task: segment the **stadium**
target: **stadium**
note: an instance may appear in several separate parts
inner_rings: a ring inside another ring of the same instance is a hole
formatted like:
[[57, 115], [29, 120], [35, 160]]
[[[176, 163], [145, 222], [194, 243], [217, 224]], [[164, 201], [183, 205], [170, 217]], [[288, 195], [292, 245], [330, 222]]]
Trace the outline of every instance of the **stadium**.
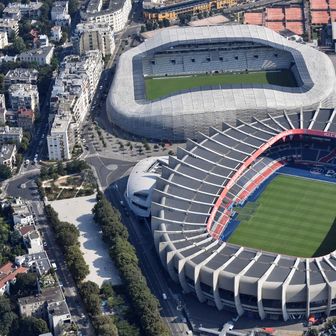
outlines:
[[221, 122], [234, 123], [239, 119], [249, 122], [252, 116], [264, 119], [268, 113], [281, 115], [284, 110], [291, 113], [313, 109], [320, 107], [329, 108], [336, 106], [335, 97], [335, 86], [336, 82], [334, 68], [328, 56], [309, 46], [288, 40], [268, 28], [249, 25], [226, 25], [218, 26], [165, 29], [138, 46], [129, 50], [121, 55], [116, 70], [106, 104], [107, 113], [111, 123], [130, 133], [143, 137], [162, 140], [183, 141], [188, 138], [195, 139], [197, 132], [207, 132], [209, 127], [221, 127]]
[[188, 140], [185, 148], [178, 148], [176, 157], [170, 157], [168, 166], [162, 166], [162, 174], [157, 180], [152, 196], [151, 223], [155, 245], [162, 263], [172, 279], [179, 283], [185, 292], [194, 293], [200, 301], [215, 305], [219, 310], [224, 309], [254, 317], [286, 320], [335, 313], [336, 309], [336, 208], [336, 109], [318, 109], [278, 115], [269, 114], [263, 119], [255, 118], [249, 123], [238, 121], [235, 127], [224, 122], [221, 128], [211, 128], [207, 134], [200, 132], [198, 141]]

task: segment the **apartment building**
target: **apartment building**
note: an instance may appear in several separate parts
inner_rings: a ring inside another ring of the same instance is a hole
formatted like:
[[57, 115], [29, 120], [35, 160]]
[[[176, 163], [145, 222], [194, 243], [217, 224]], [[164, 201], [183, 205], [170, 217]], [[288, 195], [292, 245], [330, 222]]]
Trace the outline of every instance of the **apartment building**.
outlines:
[[53, 6], [51, 10], [51, 21], [55, 24], [61, 26], [70, 26], [71, 22], [71, 18], [68, 12], [68, 1], [57, 1], [53, 3]]
[[54, 50], [54, 46], [44, 46], [46, 47], [42, 47], [26, 51], [18, 55], [18, 59], [22, 62], [35, 62], [40, 65], [49, 65], [51, 62], [53, 55]]
[[31, 2], [24, 4], [20, 2], [16, 2], [10, 3], [7, 5], [3, 11], [3, 16], [4, 18], [11, 19], [20, 20], [24, 18], [29, 19], [36, 19], [40, 16], [41, 12], [41, 8], [43, 4], [42, 2], [35, 2], [31, 1]]
[[81, 23], [76, 26], [75, 37], [74, 35], [73, 42], [74, 46], [77, 51], [81, 55], [87, 51], [92, 50], [100, 50], [103, 57], [108, 55], [112, 55], [115, 49], [115, 44], [114, 35], [113, 31], [111, 27], [101, 23]]
[[8, 38], [11, 38], [18, 35], [19, 29], [19, 25], [18, 21], [20, 20], [16, 20], [0, 18], [0, 32], [6, 32], [8, 36]]
[[5, 144], [0, 147], [0, 163], [1, 165], [5, 165], [11, 169], [12, 170], [13, 169], [15, 164], [16, 164], [16, 160], [17, 148], [15, 144]]
[[21, 267], [18, 267], [14, 264], [11, 262], [7, 262], [7, 263], [1, 266], [0, 269], [0, 295], [2, 295], [5, 293], [9, 294], [10, 289], [10, 285], [15, 283], [17, 275], [23, 273], [27, 273], [29, 269], [25, 267], [19, 266]]
[[65, 300], [61, 289], [57, 286], [58, 287], [52, 287], [41, 289], [40, 293], [36, 295], [20, 298], [18, 300], [20, 315], [23, 317], [28, 317], [32, 316], [42, 318], [49, 321], [51, 327], [53, 331], [55, 336], [57, 336], [61, 334], [62, 327], [66, 324], [71, 324], [71, 315], [68, 307]]
[[15, 84], [28, 84], [37, 85], [38, 79], [38, 71], [35, 69], [15, 68], [16, 69], [9, 70], [6, 74], [4, 78], [4, 88], [7, 89], [10, 85]]
[[114, 32], [118, 32], [122, 30], [125, 26], [127, 22], [132, 6], [131, 0], [126, 0], [110, 1], [109, 6], [106, 10], [102, 10], [102, 0], [90, 0], [88, 4], [86, 12], [81, 12], [81, 16], [83, 20], [89, 22], [105, 24], [110, 26]]
[[36, 85], [28, 84], [13, 84], [8, 88], [9, 99], [10, 105], [12, 109], [16, 111], [22, 108], [29, 109], [33, 111], [39, 111], [39, 95], [38, 90]]
[[23, 131], [21, 127], [15, 127], [3, 126], [1, 127], [0, 128], [0, 144], [8, 143], [13, 142], [20, 143], [22, 140], [23, 135]]
[[5, 98], [4, 94], [0, 94], [0, 124], [4, 125], [6, 121], [6, 115], [7, 111], [6, 107]]
[[72, 115], [56, 115], [53, 122], [50, 132], [50, 135], [48, 135], [47, 140], [49, 160], [66, 160], [71, 159], [71, 154], [74, 144], [75, 135], [74, 124], [70, 121], [72, 121]]
[[2, 49], [6, 47], [6, 45], [7, 47], [9, 43], [8, 42], [8, 36], [7, 32], [2, 31], [2, 33], [0, 30], [0, 49]]

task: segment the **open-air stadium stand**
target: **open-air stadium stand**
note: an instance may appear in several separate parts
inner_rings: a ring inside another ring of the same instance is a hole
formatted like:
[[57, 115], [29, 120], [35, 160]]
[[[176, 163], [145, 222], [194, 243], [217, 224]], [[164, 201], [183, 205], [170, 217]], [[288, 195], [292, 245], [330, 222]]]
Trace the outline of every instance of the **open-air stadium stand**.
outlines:
[[[110, 121], [125, 131], [144, 137], [157, 139], [179, 141], [195, 137], [198, 131], [206, 132], [209, 127], [219, 127], [222, 121], [233, 123], [238, 119], [249, 121], [252, 115], [262, 119], [269, 113], [281, 114], [285, 110], [289, 112], [336, 106], [336, 97], [335, 93], [336, 81], [334, 69], [328, 56], [308, 46], [287, 40], [270, 29], [252, 25], [223, 25], [225, 26], [195, 27], [163, 30], [143, 43], [121, 55], [106, 103], [107, 113]], [[152, 101], [146, 99], [144, 74], [156, 72], [171, 74], [189, 74], [197, 71], [203, 73], [213, 71], [223, 72], [247, 70], [250, 65], [252, 70], [275, 69], [291, 66], [299, 86], [297, 87], [286, 87], [268, 84], [243, 84], [208, 86], [181, 91]], [[241, 55], [248, 45], [250, 49], [247, 60]], [[259, 58], [250, 58], [254, 51]], [[239, 44], [241, 49], [233, 48], [234, 44]], [[155, 61], [160, 62], [160, 66], [156, 66]], [[194, 63], [192, 54], [196, 54]], [[154, 64], [148, 62], [152, 58]], [[209, 56], [205, 57], [206, 49]]]
[[296, 113], [269, 114], [267, 118], [256, 118], [250, 123], [239, 121], [236, 126], [229, 126], [226, 122], [219, 128], [210, 128], [209, 132], [200, 134], [199, 141], [188, 140], [184, 148], [178, 148], [176, 157], [170, 157], [168, 166], [164, 166], [153, 193], [151, 224], [155, 245], [163, 265], [174, 280], [180, 284], [185, 292], [193, 292], [201, 302], [210, 302], [220, 309], [224, 308], [241, 314], [248, 312], [261, 318], [282, 318], [286, 320], [298, 316], [322, 313], [329, 314], [336, 311], [336, 252], [314, 258], [305, 258], [278, 254], [235, 245], [225, 242], [221, 238], [231, 214], [231, 207], [234, 202], [241, 202], [261, 183], [272, 174], [290, 158], [335, 163], [336, 150], [330, 141], [316, 142], [308, 148], [304, 145], [310, 136], [336, 140], [336, 109], [320, 109]]

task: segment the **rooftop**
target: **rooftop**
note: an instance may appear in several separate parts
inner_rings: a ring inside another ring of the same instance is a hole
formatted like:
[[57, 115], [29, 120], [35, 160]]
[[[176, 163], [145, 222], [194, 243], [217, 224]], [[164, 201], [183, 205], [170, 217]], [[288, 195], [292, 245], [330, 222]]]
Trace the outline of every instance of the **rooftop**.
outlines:
[[20, 57], [29, 57], [36, 56], [47, 57], [52, 51], [54, 47], [52, 46], [46, 46], [44, 47], [39, 48], [28, 50], [30, 51], [26, 51], [20, 54]]
[[43, 302], [56, 302], [63, 301], [64, 297], [61, 289], [57, 286], [58, 287], [53, 287], [42, 289], [40, 294], [19, 298], [18, 301], [19, 305], [29, 305], [34, 303]]
[[65, 301], [62, 301], [58, 302], [52, 302], [48, 304], [48, 313], [54, 316], [70, 315], [69, 309]]
[[0, 162], [2, 162], [11, 158], [16, 151], [16, 145], [14, 144], [4, 144], [6, 145], [2, 145], [0, 151]]
[[28, 268], [22, 267], [16, 267], [13, 263], [9, 262], [0, 267], [0, 288], [3, 288], [6, 284], [9, 281], [13, 280], [16, 276], [18, 274], [22, 273], [26, 273], [28, 272]]

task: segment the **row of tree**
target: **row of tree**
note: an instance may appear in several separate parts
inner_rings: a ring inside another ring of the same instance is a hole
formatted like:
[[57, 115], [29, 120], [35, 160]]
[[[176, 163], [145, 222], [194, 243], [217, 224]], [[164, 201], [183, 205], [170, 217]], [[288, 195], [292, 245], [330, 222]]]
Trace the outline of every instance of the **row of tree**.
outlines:
[[132, 307], [145, 335], [150, 336], [169, 336], [169, 330], [160, 317], [158, 301], [150, 290], [139, 266], [138, 259], [134, 248], [128, 240], [128, 232], [126, 227], [122, 224], [120, 214], [118, 210], [112, 207], [110, 203], [102, 193], [98, 191], [97, 198], [97, 203], [93, 209], [94, 219], [100, 226], [102, 230], [103, 238], [110, 248], [110, 254], [120, 272], [126, 287]]
[[78, 284], [89, 274], [89, 268], [85, 261], [82, 253], [80, 247], [78, 240], [79, 236], [79, 232], [77, 228], [72, 224], [67, 222], [63, 222], [59, 220], [57, 212], [48, 204], [45, 208], [47, 218], [49, 223], [52, 227], [55, 232], [56, 239], [63, 251], [66, 263], [73, 277]]

